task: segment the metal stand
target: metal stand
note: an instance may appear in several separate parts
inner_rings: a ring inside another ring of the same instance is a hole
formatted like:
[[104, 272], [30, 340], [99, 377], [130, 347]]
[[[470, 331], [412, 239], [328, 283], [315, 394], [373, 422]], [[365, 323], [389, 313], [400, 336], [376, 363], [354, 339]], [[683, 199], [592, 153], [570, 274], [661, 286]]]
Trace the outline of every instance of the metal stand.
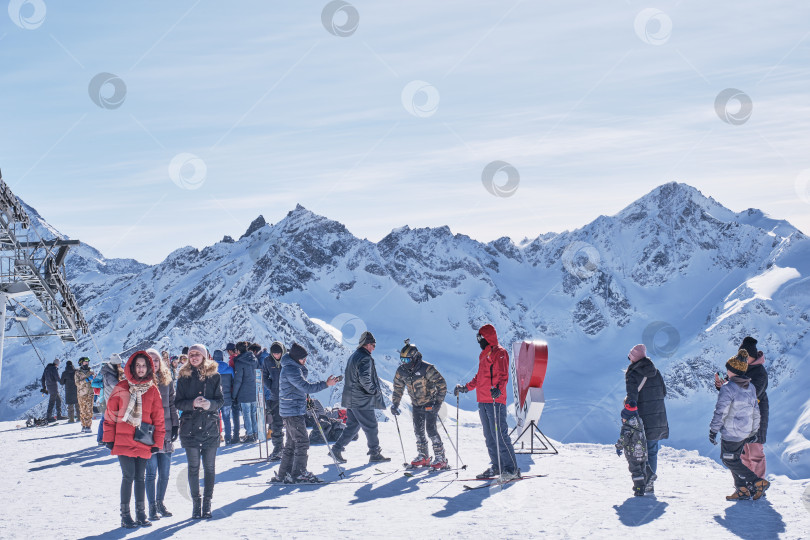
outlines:
[[[559, 453], [550, 441], [539, 428], [536, 422], [532, 419], [525, 427], [513, 444], [515, 448], [515, 453], [526, 454], [548, 454], [555, 455]], [[526, 448], [526, 443], [521, 440], [528, 430], [531, 430], [531, 435], [529, 438], [529, 448]], [[518, 429], [518, 425], [509, 432], [509, 438]], [[534, 442], [536, 438], [542, 447], [535, 448]], [[521, 441], [518, 448], [517, 441]]]

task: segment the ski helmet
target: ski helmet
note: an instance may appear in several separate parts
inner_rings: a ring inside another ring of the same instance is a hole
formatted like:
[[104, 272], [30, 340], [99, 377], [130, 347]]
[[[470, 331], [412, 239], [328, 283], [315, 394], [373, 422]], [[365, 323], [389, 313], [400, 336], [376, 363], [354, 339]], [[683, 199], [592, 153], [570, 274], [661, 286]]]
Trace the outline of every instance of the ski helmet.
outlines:
[[405, 346], [401, 349], [400, 354], [400, 359], [401, 363], [407, 363], [413, 361], [417, 361], [421, 359], [422, 355], [418, 349], [415, 345], [411, 344], [409, 339], [405, 339]]

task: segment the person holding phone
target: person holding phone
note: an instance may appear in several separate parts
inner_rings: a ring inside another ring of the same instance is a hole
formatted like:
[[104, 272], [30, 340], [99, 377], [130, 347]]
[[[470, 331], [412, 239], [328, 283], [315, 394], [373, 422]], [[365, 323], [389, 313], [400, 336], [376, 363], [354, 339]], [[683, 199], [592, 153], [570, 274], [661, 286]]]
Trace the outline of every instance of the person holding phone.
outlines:
[[294, 342], [288, 354], [282, 357], [279, 385], [280, 411], [287, 437], [283, 450], [281, 463], [278, 472], [271, 481], [289, 483], [321, 483], [320, 479], [306, 469], [308, 459], [309, 439], [306, 426], [307, 400], [309, 393], [316, 393], [336, 384], [340, 379], [331, 374], [325, 381], [313, 383], [307, 381], [308, 370], [305, 365], [308, 353], [300, 344]]
[[[178, 377], [175, 402], [177, 410], [182, 411], [179, 434], [181, 445], [186, 451], [188, 466], [188, 481], [193, 504], [192, 519], [208, 519], [212, 518], [211, 505], [215, 480], [215, 460], [220, 441], [219, 410], [224, 404], [221, 381], [217, 363], [210, 358], [207, 348], [201, 344], [189, 346], [188, 361], [180, 370]], [[201, 463], [204, 471], [204, 489], [202, 499], [200, 495], [199, 471]]]
[[[122, 479], [120, 493], [121, 517], [121, 526], [125, 528], [146, 527], [151, 526], [151, 522], [147, 520], [145, 504], [145, 472], [148, 459], [163, 447], [165, 431], [164, 422], [164, 410], [161, 396], [154, 379], [155, 369], [151, 357], [144, 351], [137, 351], [129, 358], [124, 369], [125, 379], [116, 385], [107, 400], [107, 406], [104, 417], [103, 441], [118, 458], [122, 473]], [[150, 424], [154, 427], [152, 446], [140, 441], [142, 432]], [[130, 506], [133, 484], [135, 488], [136, 512], [136, 522], [131, 517]]]

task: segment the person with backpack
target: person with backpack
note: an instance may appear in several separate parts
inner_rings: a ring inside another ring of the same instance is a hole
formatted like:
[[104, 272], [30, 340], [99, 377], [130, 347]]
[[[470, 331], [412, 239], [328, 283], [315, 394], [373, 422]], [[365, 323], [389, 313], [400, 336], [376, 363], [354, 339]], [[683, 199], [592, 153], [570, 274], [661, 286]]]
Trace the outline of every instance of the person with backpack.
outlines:
[[471, 381], [464, 385], [457, 385], [454, 391], [455, 395], [475, 389], [486, 444], [491, 463], [490, 467], [476, 477], [480, 479], [500, 477], [501, 481], [508, 481], [521, 476], [511, 440], [508, 436], [508, 427], [506, 421], [506, 394], [509, 372], [509, 357], [506, 349], [499, 344], [497, 334], [493, 325], [485, 324], [479, 329], [476, 338], [481, 349], [477, 374]]
[[[165, 434], [164, 415], [160, 393], [155, 385], [154, 374], [155, 369], [150, 355], [143, 351], [137, 351], [131, 355], [124, 369], [125, 379], [118, 384], [108, 398], [104, 421], [105, 425], [103, 439], [113, 456], [117, 456], [122, 472], [120, 496], [121, 526], [125, 528], [146, 527], [153, 525], [147, 518], [145, 506], [145, 472], [148, 459], [162, 448]], [[130, 504], [134, 483], [136, 520], [131, 517]], [[148, 425], [153, 428], [150, 441]]]
[[75, 369], [71, 361], [67, 361], [65, 368], [60, 378], [60, 384], [65, 387], [65, 401], [67, 409], [68, 419], [68, 423], [74, 423], [79, 416], [78, 400], [77, 395], [77, 388], [74, 377], [75, 375]]
[[331, 374], [326, 380], [313, 383], [307, 381], [308, 370], [305, 365], [308, 352], [300, 345], [294, 342], [289, 353], [281, 359], [282, 366], [279, 385], [280, 410], [287, 436], [287, 440], [278, 472], [271, 481], [289, 483], [319, 483], [320, 479], [306, 469], [308, 459], [309, 439], [306, 424], [308, 394], [319, 392], [337, 383], [339, 379]]
[[254, 354], [249, 349], [250, 343], [246, 341], [236, 343], [236, 348], [239, 354], [234, 361], [233, 401], [239, 405], [242, 413], [245, 430], [245, 438], [243, 442], [248, 443], [258, 441], [257, 406], [257, 392], [255, 380], [255, 372], [258, 367], [258, 363]]
[[366, 331], [361, 334], [357, 350], [349, 357], [345, 371], [345, 380], [341, 403], [347, 410], [347, 425], [332, 448], [332, 454], [339, 463], [347, 463], [341, 453], [362, 429], [367, 437], [369, 463], [388, 462], [391, 458], [383, 456], [379, 442], [378, 423], [375, 412], [386, 408], [381, 388], [381, 383], [376, 370], [376, 365], [372, 354], [376, 347], [376, 340], [371, 332]]
[[164, 416], [164, 425], [166, 432], [162, 448], [152, 455], [147, 462], [145, 475], [147, 500], [149, 507], [149, 519], [153, 521], [158, 520], [162, 517], [170, 517], [174, 515], [165, 507], [164, 500], [169, 481], [172, 456], [174, 448], [173, 443], [177, 440], [179, 431], [179, 418], [175, 403], [175, 390], [168, 362], [168, 355], [160, 355], [156, 349], [152, 348], [146, 350], [157, 367], [155, 375], [155, 383], [160, 393]]
[[268, 357], [264, 359], [262, 367], [263, 384], [265, 392], [267, 414], [270, 421], [271, 438], [273, 445], [273, 450], [268, 459], [273, 462], [281, 460], [284, 443], [283, 436], [283, 421], [279, 409], [279, 383], [282, 366], [281, 359], [286, 353], [285, 347], [281, 342], [275, 341], [271, 345]]
[[224, 403], [220, 410], [221, 417], [225, 433], [225, 445], [238, 443], [238, 430], [235, 437], [232, 436], [231, 422], [233, 396], [232, 395], [233, 375], [233, 370], [228, 363], [224, 359], [223, 351], [218, 349], [213, 351], [213, 360], [217, 363], [218, 371], [220, 375], [221, 387]]
[[627, 357], [630, 364], [625, 373], [626, 393], [626, 401], [637, 401], [639, 414], [643, 422], [648, 451], [646, 477], [646, 493], [654, 494], [654, 483], [657, 478], [657, 458], [660, 441], [669, 437], [669, 431], [665, 401], [667, 393], [665, 382], [661, 374], [647, 355], [647, 350], [645, 344], [638, 344], [631, 349]]
[[725, 498], [728, 502], [750, 499], [759, 500], [771, 484], [757, 475], [741, 461], [741, 455], [746, 444], [757, 442], [757, 435], [760, 425], [760, 414], [756, 394], [756, 389], [746, 374], [748, 367], [748, 352], [744, 349], [740, 349], [736, 356], [729, 359], [726, 364], [728, 381], [721, 386], [710, 426], [709, 441], [717, 446], [716, 435], [721, 434], [721, 455], [723, 464], [730, 470], [734, 481], [735, 492]]
[[634, 496], [645, 496], [648, 451], [643, 422], [639, 415], [636, 401], [630, 400], [624, 406], [621, 412], [621, 427], [619, 440], [615, 444], [617, 456], [625, 455], [633, 484], [633, 490]]
[[92, 425], [94, 392], [92, 386], [92, 382], [95, 377], [95, 373], [90, 368], [90, 359], [87, 357], [81, 357], [78, 362], [79, 364], [79, 369], [75, 371], [74, 378], [77, 389], [77, 396], [82, 429], [81, 433], [90, 433]]
[[[210, 358], [206, 347], [200, 343], [190, 346], [188, 353], [189, 362], [180, 369], [176, 392], [176, 408], [182, 412], [180, 419], [180, 433], [181, 446], [185, 449], [188, 463], [188, 481], [193, 504], [192, 519], [208, 519], [212, 518], [211, 505], [215, 481], [215, 460], [220, 441], [219, 410], [224, 404], [221, 382], [217, 364]], [[201, 464], [204, 472], [204, 491], [201, 499], [199, 473]]]
[[[746, 377], [750, 378], [756, 390], [760, 417], [760, 425], [755, 442], [745, 444], [741, 457], [743, 464], [755, 473], [759, 478], [766, 478], [766, 458], [764, 452], [764, 445], [766, 440], [769, 416], [769, 402], [767, 393], [768, 381], [768, 375], [764, 366], [765, 358], [763, 351], [757, 350], [757, 339], [747, 335], [743, 340], [739, 348], [748, 352]], [[715, 386], [719, 390], [725, 381], [715, 374]]]
[[[412, 404], [412, 413], [418, 456], [409, 464], [413, 467], [422, 467], [429, 466], [437, 470], [449, 468], [441, 438], [436, 427], [437, 417], [447, 391], [446, 381], [433, 365], [423, 361], [422, 353], [406, 338], [405, 345], [400, 352], [400, 364], [394, 376], [391, 414], [400, 415], [399, 403], [406, 387]], [[434, 456], [432, 463], [428, 451], [428, 436], [432, 444]], [[424, 434], [427, 429], [427, 438]]]
[[[49, 396], [46, 415], [46, 421], [49, 422], [65, 419], [61, 412], [62, 408], [62, 403], [59, 391], [59, 381], [60, 377], [58, 371], [60, 360], [56, 357], [53, 362], [45, 366], [41, 379], [42, 388], [41, 389], [42, 393]], [[53, 416], [54, 408], [57, 416], [54, 418]]]

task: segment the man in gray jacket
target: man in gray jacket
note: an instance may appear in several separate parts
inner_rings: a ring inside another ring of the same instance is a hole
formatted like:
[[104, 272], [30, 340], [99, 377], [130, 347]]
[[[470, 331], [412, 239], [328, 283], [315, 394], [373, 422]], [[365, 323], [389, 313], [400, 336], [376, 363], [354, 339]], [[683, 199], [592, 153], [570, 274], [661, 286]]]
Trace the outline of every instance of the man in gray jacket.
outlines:
[[369, 463], [390, 461], [390, 458], [382, 456], [379, 443], [378, 426], [375, 410], [386, 408], [372, 353], [377, 343], [371, 332], [365, 331], [361, 336], [357, 350], [350, 356], [345, 372], [345, 383], [343, 391], [341, 405], [347, 409], [347, 426], [332, 448], [332, 453], [339, 462], [346, 463], [341, 453], [348, 444], [358, 433], [361, 428], [366, 436], [369, 449]]
[[709, 441], [716, 445], [716, 434], [721, 433], [721, 451], [722, 461], [731, 472], [734, 480], [736, 491], [725, 498], [729, 501], [734, 501], [752, 498], [758, 500], [769, 486], [769, 482], [759, 477], [741, 462], [741, 454], [746, 443], [756, 442], [760, 421], [760, 413], [755, 389], [749, 378], [745, 376], [748, 368], [748, 352], [741, 348], [736, 356], [731, 358], [726, 364], [729, 380], [720, 389], [713, 417], [710, 426]]

